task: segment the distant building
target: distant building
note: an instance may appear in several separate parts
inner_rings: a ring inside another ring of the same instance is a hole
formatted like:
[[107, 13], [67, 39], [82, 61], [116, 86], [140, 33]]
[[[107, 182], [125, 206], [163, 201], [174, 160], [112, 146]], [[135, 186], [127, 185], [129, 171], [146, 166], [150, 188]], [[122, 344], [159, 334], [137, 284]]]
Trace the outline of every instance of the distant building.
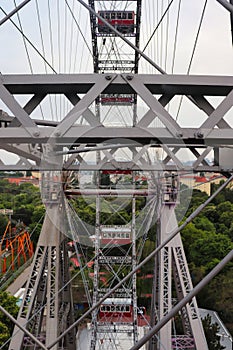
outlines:
[[9, 183], [13, 184], [13, 183], [17, 185], [20, 185], [24, 183], [30, 183], [34, 185], [35, 186], [39, 186], [39, 182], [38, 178], [36, 178], [32, 176], [28, 177], [11, 177], [5, 178]]
[[209, 182], [209, 180], [204, 176], [195, 176], [194, 179], [195, 179], [194, 186], [196, 188], [203, 192], [205, 192], [209, 195], [210, 195], [211, 189], [211, 182]]
[[221, 180], [224, 180], [225, 178], [219, 174], [207, 173], [204, 176], [192, 174], [193, 175], [181, 175], [179, 179], [181, 184], [183, 184], [190, 188], [194, 189], [194, 188], [207, 193], [209, 196], [211, 193], [211, 184], [216, 183], [214, 184], [219, 184]]

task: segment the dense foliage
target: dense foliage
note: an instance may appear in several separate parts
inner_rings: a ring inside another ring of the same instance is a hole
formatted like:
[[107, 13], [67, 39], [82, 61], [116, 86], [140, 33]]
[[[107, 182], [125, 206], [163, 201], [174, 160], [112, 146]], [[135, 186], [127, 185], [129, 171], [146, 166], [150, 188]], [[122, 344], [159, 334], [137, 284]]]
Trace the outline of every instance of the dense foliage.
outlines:
[[205, 332], [206, 339], [208, 344], [208, 349], [211, 350], [222, 350], [226, 348], [220, 344], [220, 336], [217, 335], [218, 332], [219, 334], [220, 327], [216, 324], [218, 323], [213, 323], [212, 324], [210, 315], [207, 315], [203, 320], [203, 325]]
[[[231, 188], [227, 188], [218, 195], [215, 198], [191, 223], [186, 226], [182, 233], [184, 247], [194, 285], [198, 283], [227, 253], [233, 249], [233, 192]], [[233, 305], [232, 301], [233, 295], [233, 263], [229, 263], [218, 276], [215, 277], [202, 291], [197, 297], [199, 306], [205, 308], [217, 311], [224, 322], [228, 327], [231, 333], [233, 333]], [[196, 208], [208, 198], [208, 195], [198, 190], [194, 190], [186, 216], [193, 212]], [[215, 191], [221, 184], [218, 185], [212, 184], [211, 188], [211, 192]], [[185, 196], [185, 190], [182, 195]]]
[[[181, 233], [185, 251], [194, 286], [221, 261], [227, 253], [233, 249], [233, 190], [230, 188], [226, 188], [191, 222], [185, 227]], [[233, 334], [233, 263], [230, 263], [198, 294], [197, 298], [199, 307], [217, 311], [231, 333]], [[184, 222], [187, 217], [208, 198], [207, 194], [196, 189], [191, 192], [186, 186], [182, 185], [181, 191], [180, 204], [177, 209], [178, 215], [186, 213], [181, 222]], [[156, 227], [153, 227], [149, 232], [142, 258], [144, 258], [155, 248]], [[152, 286], [152, 281], [148, 279], [146, 285], [143, 279], [137, 281], [139, 292], [143, 295], [150, 293]], [[140, 271], [141, 275], [147, 275], [153, 273], [153, 262], [146, 264]], [[212, 194], [221, 184], [217, 185], [213, 184], [211, 190]], [[143, 298], [142, 302], [149, 308], [148, 298]], [[209, 326], [208, 321], [203, 324], [208, 328], [208, 332], [212, 332]], [[218, 349], [212, 344], [210, 349]]]
[[[12, 333], [14, 325], [12, 321], [2, 312], [0, 312], [0, 345], [1, 349], [5, 350], [8, 349], [8, 344], [3, 347], [2, 347], [9, 338]], [[9, 313], [15, 318], [17, 318], [17, 314], [19, 309], [16, 303], [17, 299], [6, 292], [0, 292], [0, 305]]]
[[[19, 222], [23, 222], [28, 228], [35, 246], [41, 229], [45, 209], [41, 202], [40, 189], [29, 183], [24, 183], [19, 186], [15, 184], [11, 184], [5, 179], [0, 179], [0, 209], [13, 209], [13, 214], [11, 218], [12, 228]], [[9, 338], [13, 330], [13, 323], [0, 311], [0, 345], [1, 349], [8, 349], [9, 344], [1, 347]], [[17, 299], [6, 292], [2, 291], [0, 293], [0, 305], [6, 309], [13, 317], [17, 318], [18, 309], [19, 309], [16, 303]], [[8, 222], [8, 217], [0, 214], [0, 238], [3, 234]]]
[[[13, 227], [17, 222], [21, 221], [27, 226], [28, 226], [31, 233], [31, 238], [35, 245], [36, 244], [41, 228], [44, 214], [45, 210], [43, 205], [41, 201], [41, 197], [39, 188], [29, 183], [24, 183], [19, 186], [15, 184], [11, 184], [5, 179], [0, 179], [0, 209], [13, 209], [13, 214], [11, 218]], [[4, 232], [6, 225], [7, 225], [8, 217], [0, 214], [0, 234]]]

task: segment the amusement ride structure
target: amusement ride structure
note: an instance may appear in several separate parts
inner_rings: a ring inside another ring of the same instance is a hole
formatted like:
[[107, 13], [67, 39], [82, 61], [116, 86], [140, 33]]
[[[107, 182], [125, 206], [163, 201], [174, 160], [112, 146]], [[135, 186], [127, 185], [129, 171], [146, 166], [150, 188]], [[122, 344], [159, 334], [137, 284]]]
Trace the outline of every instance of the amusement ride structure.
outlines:
[[[1, 75], [0, 88], [0, 99], [8, 112], [0, 115], [0, 127], [1, 149], [19, 156], [16, 164], [0, 163], [0, 170], [28, 170], [41, 172], [41, 191], [46, 210], [45, 218], [34, 256], [29, 277], [26, 284], [24, 296], [9, 346], [9, 350], [50, 349], [65, 349], [69, 350], [142, 349], [157, 350], [184, 349], [203, 350], [208, 349], [195, 297], [198, 291], [193, 287], [181, 239], [175, 210], [179, 203], [179, 176], [187, 172], [220, 172], [228, 179], [223, 186], [227, 185], [232, 178], [232, 122], [226, 116], [233, 104], [233, 76], [200, 76], [168, 74], [140, 49], [142, 13], [143, 2], [139, 0], [127, 1], [116, 1], [78, 0], [79, 5], [89, 12], [91, 47], [94, 68], [92, 74], [60, 74], [45, 61], [54, 74]], [[68, 246], [71, 240], [75, 248], [89, 308], [79, 319], [74, 320], [74, 312]], [[150, 316], [143, 306], [138, 304], [137, 287], [137, 272], [149, 258], [153, 259], [154, 268]], [[169, 107], [176, 96], [185, 96], [189, 103], [201, 112], [203, 120], [197, 128], [191, 124], [183, 128]], [[35, 118], [35, 113], [46, 100], [51, 102], [51, 96], [64, 99], [68, 104], [68, 112], [60, 109], [61, 119]], [[94, 223], [76, 213], [72, 204], [80, 197], [96, 211]], [[156, 239], [156, 249], [141, 263], [142, 251], [151, 228]], [[179, 312], [183, 327], [183, 335], [174, 335], [172, 323], [175, 306]], [[17, 6], [0, 21], [1, 26], [29, 5], [27, 0]], [[88, 320], [86, 342], [83, 346], [76, 337], [82, 336], [79, 327], [83, 320]], [[139, 74], [139, 64], [142, 59], [153, 69], [153, 74]], [[81, 177], [87, 173], [91, 173], [92, 183], [88, 186], [82, 185]], [[188, 150], [193, 159], [187, 164], [178, 154]], [[91, 258], [84, 255], [84, 249], [93, 253], [91, 276], [87, 262]], [[221, 4], [230, 12], [232, 19], [233, 3], [221, 0]], [[221, 101], [215, 108], [209, 100], [210, 96], [219, 97]], [[217, 267], [221, 269], [232, 257], [232, 253]], [[26, 102], [21, 102], [17, 95], [28, 97]], [[208, 278], [212, 278], [218, 272], [214, 270]], [[167, 14], [171, 1], [163, 16]], [[127, 209], [128, 217], [122, 212]], [[177, 298], [174, 303], [174, 289]], [[208, 156], [214, 160], [209, 163]], [[143, 176], [145, 180], [137, 181]]]
[[[9, 265], [10, 270], [14, 271], [19, 268], [22, 264], [27, 262], [33, 255], [33, 245], [31, 240], [30, 235], [27, 229], [23, 223], [19, 223], [14, 227], [12, 228], [11, 218], [9, 218], [6, 228], [1, 238], [0, 243], [0, 273], [5, 274], [7, 271]], [[13, 213], [13, 210], [5, 209], [1, 209], [0, 212], [6, 214]]]

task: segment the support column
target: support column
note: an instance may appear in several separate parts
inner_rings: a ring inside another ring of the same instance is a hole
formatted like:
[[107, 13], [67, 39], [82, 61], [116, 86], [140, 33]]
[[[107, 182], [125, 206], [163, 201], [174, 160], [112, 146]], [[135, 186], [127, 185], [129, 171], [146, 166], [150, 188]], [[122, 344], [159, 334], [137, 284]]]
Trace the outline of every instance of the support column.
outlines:
[[[23, 301], [18, 316], [17, 321], [28, 329], [35, 336], [48, 346], [66, 329], [73, 323], [73, 304], [71, 294], [71, 287], [69, 283], [69, 267], [66, 240], [61, 231], [61, 223], [63, 219], [63, 209], [61, 203], [56, 203], [48, 205], [45, 218], [32, 265], [31, 273], [27, 284]], [[9, 349], [11, 350], [32, 349], [37, 349], [37, 346], [31, 342], [29, 338], [24, 336], [24, 332], [16, 326], [14, 330]], [[52, 350], [65, 349], [76, 350], [75, 337], [75, 330], [73, 330], [60, 342], [53, 346]]]
[[[172, 309], [172, 271], [173, 274], [178, 301], [182, 300], [193, 288], [180, 234], [177, 234], [175, 238], [169, 242], [169, 244], [162, 249], [159, 254], [159, 294], [158, 307], [159, 321]], [[171, 320], [159, 331], [159, 340], [157, 349], [172, 349], [173, 343], [182, 348], [186, 348], [184, 344], [188, 344], [190, 349], [201, 350], [208, 350], [208, 348], [203, 329], [202, 323], [199, 314], [196, 300], [194, 297], [191, 302], [186, 305], [182, 310], [181, 314], [183, 329], [185, 334], [173, 339]], [[169, 204], [164, 204], [162, 208], [161, 217], [160, 244], [169, 236], [170, 232], [178, 226], [175, 213], [175, 205]]]
[[[158, 284], [158, 320], [162, 319], [171, 309], [171, 294], [172, 286], [171, 271], [172, 263], [171, 246], [171, 242], [165, 247], [160, 251], [158, 259], [159, 265], [158, 269], [159, 273]], [[168, 234], [171, 230], [171, 226], [172, 224], [169, 219], [170, 211], [168, 206], [164, 205], [162, 209], [160, 221], [160, 230], [156, 231], [159, 236], [158, 240], [161, 244], [167, 238]], [[160, 330], [159, 336], [159, 340], [157, 344], [158, 349], [171, 349], [171, 320]]]
[[[138, 311], [137, 304], [137, 277], [135, 273], [132, 278], [132, 294], [133, 314], [133, 330], [134, 343], [135, 345], [138, 340], [138, 322], [137, 309]], [[132, 270], [134, 270], [136, 266], [136, 222], [135, 224], [136, 216], [136, 199], [134, 196], [132, 199], [132, 222], [131, 226], [132, 242], [132, 254], [131, 252], [132, 258]], [[134, 189], [135, 187], [135, 177], [133, 174], [133, 179]]]

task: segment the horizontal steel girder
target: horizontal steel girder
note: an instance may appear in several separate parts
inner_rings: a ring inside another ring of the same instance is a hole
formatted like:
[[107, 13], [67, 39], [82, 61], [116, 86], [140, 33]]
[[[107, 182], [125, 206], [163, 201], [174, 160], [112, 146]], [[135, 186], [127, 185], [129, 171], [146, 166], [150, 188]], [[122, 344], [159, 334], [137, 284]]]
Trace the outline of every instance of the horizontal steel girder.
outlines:
[[104, 196], [113, 196], [132, 197], [141, 196], [143, 197], [155, 195], [157, 194], [157, 190], [156, 189], [148, 190], [149, 189], [142, 190], [138, 189], [134, 190], [114, 189], [85, 189], [77, 190], [73, 189], [75, 190], [67, 190], [65, 191], [66, 195], [71, 195], [84, 196], [82, 195], [89, 196], [97, 196], [95, 195]]
[[[110, 73], [101, 75], [97, 74], [73, 74], [43, 75], [1, 75], [1, 79], [2, 83], [11, 94], [66, 94], [71, 93], [84, 94], [88, 92], [91, 87], [105, 77], [107, 79], [116, 75]], [[205, 76], [167, 75], [150, 75], [146, 74], [142, 75], [138, 74], [137, 77], [149, 90], [153, 94], [165, 94], [200, 95], [221, 96], [226, 95], [233, 89], [233, 77], [229, 76]], [[129, 80], [134, 80], [134, 74], [123, 74], [117, 76], [115, 80], [105, 89], [104, 93], [109, 94], [117, 93], [124, 94], [133, 94], [134, 92], [133, 88], [122, 78], [124, 77]]]
[[[49, 167], [47, 164], [45, 168], [40, 165], [30, 164], [32, 165], [26, 164], [22, 165], [0, 164], [0, 171], [28, 171], [26, 170], [35, 171], [41, 171], [54, 170], [54, 166]], [[113, 165], [109, 164], [101, 167], [98, 165], [87, 164], [83, 165], [75, 164], [68, 167], [64, 165], [62, 168], [58, 168], [57, 170], [84, 171], [112, 170], [117, 170]], [[213, 165], [205, 166], [199, 166], [194, 169], [189, 165], [184, 165], [181, 171], [188, 172], [192, 171], [197, 172], [214, 172], [218, 173], [220, 172], [227, 171], [230, 169], [225, 169], [220, 166], [211, 166]], [[167, 165], [163, 166], [153, 166], [148, 164], [148, 166], [143, 167], [144, 171], [154, 171], [161, 172], [161, 168], [164, 171], [179, 171], [176, 165], [172, 164]], [[132, 167], [131, 171], [141, 171], [142, 167], [136, 166]], [[117, 169], [128, 169], [127, 164]]]
[[[151, 144], [152, 145], [160, 145], [164, 144], [169, 145], [179, 145], [180, 147], [197, 146], [217, 146], [233, 145], [233, 129], [219, 129], [207, 130], [203, 129], [201, 134], [199, 129], [195, 128], [181, 128], [181, 134], [176, 137], [169, 132], [166, 128], [159, 128], [121, 127], [117, 128], [113, 127], [105, 127], [101, 126], [97, 127], [85, 126], [72, 126], [63, 137], [56, 133], [54, 133], [54, 128], [50, 127], [20, 128], [19, 127], [5, 128], [0, 129], [0, 134], [1, 144], [7, 143], [38, 144], [55, 143], [58, 145], [62, 145], [85, 144], [94, 145], [99, 143], [116, 139], [125, 139], [128, 145], [129, 139], [139, 143], [139, 145]], [[205, 132], [209, 134], [204, 137]]]

